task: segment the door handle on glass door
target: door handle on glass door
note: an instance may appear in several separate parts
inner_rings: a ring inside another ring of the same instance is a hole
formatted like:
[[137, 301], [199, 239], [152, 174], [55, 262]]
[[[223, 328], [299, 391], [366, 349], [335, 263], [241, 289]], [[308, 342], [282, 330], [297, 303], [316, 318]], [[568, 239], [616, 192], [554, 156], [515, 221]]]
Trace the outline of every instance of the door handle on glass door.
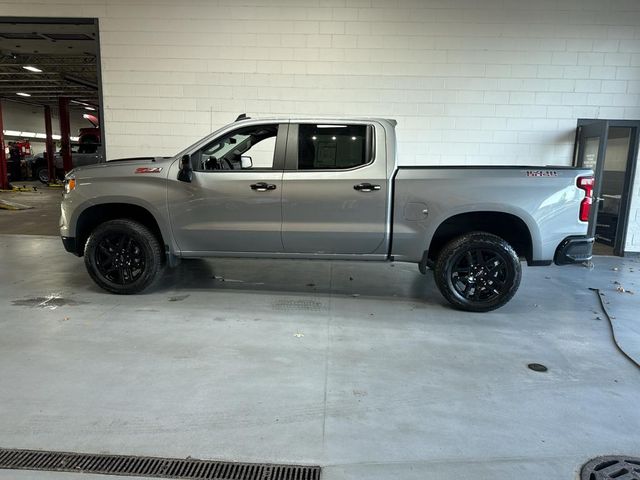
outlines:
[[260, 192], [264, 192], [277, 189], [275, 184], [268, 184], [264, 182], [259, 182], [257, 183], [249, 185], [251, 189]]
[[368, 183], [361, 183], [353, 186], [354, 189], [363, 192], [367, 192], [376, 191], [381, 189], [381, 186]]

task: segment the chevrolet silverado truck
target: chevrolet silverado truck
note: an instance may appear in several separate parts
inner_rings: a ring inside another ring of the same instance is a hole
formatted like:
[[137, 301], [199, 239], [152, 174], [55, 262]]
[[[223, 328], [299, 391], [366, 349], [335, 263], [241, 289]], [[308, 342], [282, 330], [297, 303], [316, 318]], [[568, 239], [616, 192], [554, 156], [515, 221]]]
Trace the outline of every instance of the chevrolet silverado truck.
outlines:
[[241, 115], [237, 121], [216, 131], [175, 156], [113, 160], [72, 170], [65, 178], [60, 231], [65, 249], [84, 258], [89, 275], [103, 289], [120, 295], [141, 292], [160, 276], [164, 267], [176, 265], [181, 258], [208, 257], [229, 257], [412, 262], [423, 274], [432, 268], [438, 290], [456, 308], [471, 311], [489, 311], [506, 304], [515, 294], [521, 279], [521, 261], [533, 266], [590, 261], [593, 239], [587, 235], [594, 179], [591, 171], [571, 167], [397, 166], [395, 121], [381, 118], [351, 119], [250, 119]]

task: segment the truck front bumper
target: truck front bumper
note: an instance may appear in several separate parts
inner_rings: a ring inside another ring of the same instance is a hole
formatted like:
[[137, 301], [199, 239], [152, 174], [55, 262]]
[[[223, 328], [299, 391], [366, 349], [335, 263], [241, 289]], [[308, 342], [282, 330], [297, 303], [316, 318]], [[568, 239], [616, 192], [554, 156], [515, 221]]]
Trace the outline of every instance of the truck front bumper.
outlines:
[[68, 237], [62, 236], [61, 238], [65, 249], [67, 252], [75, 254], [75, 255], [79, 256], [77, 249], [77, 245], [76, 238], [74, 237]]
[[578, 236], [572, 236], [564, 239], [556, 250], [554, 258], [554, 264], [561, 265], [590, 261], [592, 258], [592, 250], [594, 241], [594, 237]]

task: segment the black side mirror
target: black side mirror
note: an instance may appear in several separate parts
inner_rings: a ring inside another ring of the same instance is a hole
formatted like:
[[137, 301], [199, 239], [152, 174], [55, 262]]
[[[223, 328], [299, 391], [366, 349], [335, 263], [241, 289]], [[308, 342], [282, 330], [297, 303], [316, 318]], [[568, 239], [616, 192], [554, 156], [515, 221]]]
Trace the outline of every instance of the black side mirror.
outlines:
[[181, 164], [180, 169], [178, 173], [177, 179], [184, 182], [191, 183], [193, 175], [193, 171], [191, 166], [190, 157], [189, 155], [184, 155], [181, 160]]

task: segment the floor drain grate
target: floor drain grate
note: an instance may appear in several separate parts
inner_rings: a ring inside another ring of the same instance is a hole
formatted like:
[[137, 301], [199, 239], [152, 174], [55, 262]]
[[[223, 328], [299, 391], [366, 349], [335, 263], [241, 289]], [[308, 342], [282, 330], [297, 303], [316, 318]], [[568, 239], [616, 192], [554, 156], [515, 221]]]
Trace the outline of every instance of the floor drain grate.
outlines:
[[581, 471], [580, 480], [608, 480], [612, 479], [623, 480], [640, 480], [640, 458], [621, 456], [603, 456], [592, 459], [583, 466]]
[[253, 480], [320, 480], [320, 467], [316, 466], [241, 463], [203, 460], [189, 458], [185, 459], [118, 455], [77, 453], [10, 449], [0, 449], [0, 469], [38, 470], [147, 477], [178, 479]]

